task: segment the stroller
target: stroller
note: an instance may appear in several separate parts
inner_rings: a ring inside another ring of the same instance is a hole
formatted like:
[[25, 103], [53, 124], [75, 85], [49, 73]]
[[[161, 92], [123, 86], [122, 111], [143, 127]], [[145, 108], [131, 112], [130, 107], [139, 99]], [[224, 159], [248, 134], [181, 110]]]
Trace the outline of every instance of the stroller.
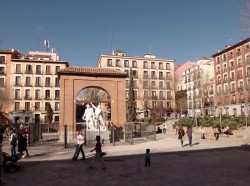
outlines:
[[3, 172], [8, 173], [12, 173], [14, 169], [14, 172], [16, 172], [20, 170], [23, 170], [24, 166], [25, 165], [19, 164], [18, 165], [17, 161], [22, 158], [22, 154], [18, 153], [14, 156], [12, 156], [5, 152], [3, 152], [4, 161], [3, 164]]

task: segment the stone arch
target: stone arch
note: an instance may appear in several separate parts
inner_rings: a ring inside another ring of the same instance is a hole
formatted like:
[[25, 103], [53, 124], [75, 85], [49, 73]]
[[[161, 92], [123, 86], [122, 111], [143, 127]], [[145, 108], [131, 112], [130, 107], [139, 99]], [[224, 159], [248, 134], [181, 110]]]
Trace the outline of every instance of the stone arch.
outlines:
[[125, 79], [127, 76], [127, 74], [118, 70], [108, 69], [95, 68], [73, 67], [69, 67], [57, 72], [60, 80], [60, 122], [59, 127], [60, 131], [64, 131], [64, 125], [68, 125], [68, 141], [73, 140], [74, 134], [76, 127], [76, 97], [79, 92], [83, 89], [87, 87], [98, 87], [106, 91], [110, 95], [111, 101], [111, 113], [112, 111], [111, 120], [115, 126], [124, 128], [126, 121], [126, 107], [125, 84]]

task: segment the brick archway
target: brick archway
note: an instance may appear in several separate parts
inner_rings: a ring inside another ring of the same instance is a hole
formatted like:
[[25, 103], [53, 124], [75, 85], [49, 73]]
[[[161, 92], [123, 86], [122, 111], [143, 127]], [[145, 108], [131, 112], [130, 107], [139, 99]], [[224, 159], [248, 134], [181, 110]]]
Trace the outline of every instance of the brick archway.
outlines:
[[78, 93], [83, 89], [89, 87], [98, 87], [106, 91], [110, 95], [111, 101], [111, 120], [116, 126], [124, 128], [126, 121], [126, 106], [125, 83], [125, 79], [127, 76], [127, 74], [118, 70], [107, 69], [95, 68], [73, 67], [69, 67], [57, 72], [60, 79], [60, 123], [59, 127], [60, 131], [64, 131], [63, 127], [67, 124], [69, 127], [69, 133], [68, 140], [73, 139], [73, 132], [75, 132], [76, 124], [76, 98]]

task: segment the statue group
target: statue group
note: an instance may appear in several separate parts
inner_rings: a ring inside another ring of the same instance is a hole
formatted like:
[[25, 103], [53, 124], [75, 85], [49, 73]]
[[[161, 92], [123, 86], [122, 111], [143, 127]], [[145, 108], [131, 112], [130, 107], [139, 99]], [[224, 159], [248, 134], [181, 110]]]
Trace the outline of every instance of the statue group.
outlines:
[[102, 130], [106, 129], [105, 124], [103, 117], [103, 114], [100, 103], [96, 106], [95, 105], [91, 103], [92, 104], [86, 104], [86, 108], [83, 116], [82, 119], [86, 121], [87, 128], [90, 129], [99, 129], [99, 126]]

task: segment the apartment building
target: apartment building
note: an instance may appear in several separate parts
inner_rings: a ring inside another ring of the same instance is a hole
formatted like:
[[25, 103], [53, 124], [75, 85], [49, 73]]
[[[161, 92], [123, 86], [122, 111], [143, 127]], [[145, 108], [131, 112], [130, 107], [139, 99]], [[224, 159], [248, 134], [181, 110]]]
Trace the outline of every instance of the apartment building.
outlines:
[[250, 85], [250, 37], [232, 46], [226, 46], [222, 51], [218, 51], [217, 53], [213, 55], [215, 78], [215, 92], [216, 98], [217, 114], [237, 116], [242, 115], [249, 115], [250, 103], [250, 95], [249, 97]]
[[185, 70], [189, 69], [196, 64], [196, 62], [188, 61], [185, 62], [175, 67], [174, 75], [175, 79], [175, 92], [180, 91], [186, 90], [186, 86], [184, 85], [183, 76], [183, 72], [185, 72]]
[[211, 114], [212, 105], [213, 101], [213, 87], [214, 69], [213, 62], [212, 58], [202, 58], [196, 62], [196, 64], [184, 71], [183, 76], [184, 82], [184, 86], [187, 91], [187, 98], [188, 114], [189, 116], [194, 117]]
[[[100, 55], [97, 64], [97, 68], [110, 68], [124, 71], [129, 75], [131, 69], [133, 74], [134, 91], [135, 95], [137, 112], [139, 117], [143, 117], [146, 112], [152, 108], [163, 108], [170, 111], [174, 106], [174, 92], [173, 88], [174, 82], [174, 59], [160, 59], [155, 56], [151, 54], [147, 54], [142, 57], [134, 56], [127, 56], [125, 52], [121, 51], [115, 51], [110, 55]], [[128, 99], [129, 76], [126, 80], [126, 95]]]
[[45, 121], [46, 112], [45, 109], [47, 104], [50, 103], [54, 112], [53, 122], [59, 121], [59, 107], [60, 89], [59, 78], [57, 77], [57, 73], [59, 70], [69, 66], [68, 62], [59, 60], [59, 58], [56, 52], [30, 52], [27, 54], [22, 54], [18, 53], [10, 58], [9, 52], [4, 54], [2, 50], [1, 56], [6, 57], [6, 77], [8, 77], [1, 81], [5, 81], [4, 83], [5, 87], [11, 87], [13, 95], [12, 94], [13, 100], [4, 111], [9, 113], [10, 119], [15, 123], [28, 123], [26, 122], [44, 123]]

